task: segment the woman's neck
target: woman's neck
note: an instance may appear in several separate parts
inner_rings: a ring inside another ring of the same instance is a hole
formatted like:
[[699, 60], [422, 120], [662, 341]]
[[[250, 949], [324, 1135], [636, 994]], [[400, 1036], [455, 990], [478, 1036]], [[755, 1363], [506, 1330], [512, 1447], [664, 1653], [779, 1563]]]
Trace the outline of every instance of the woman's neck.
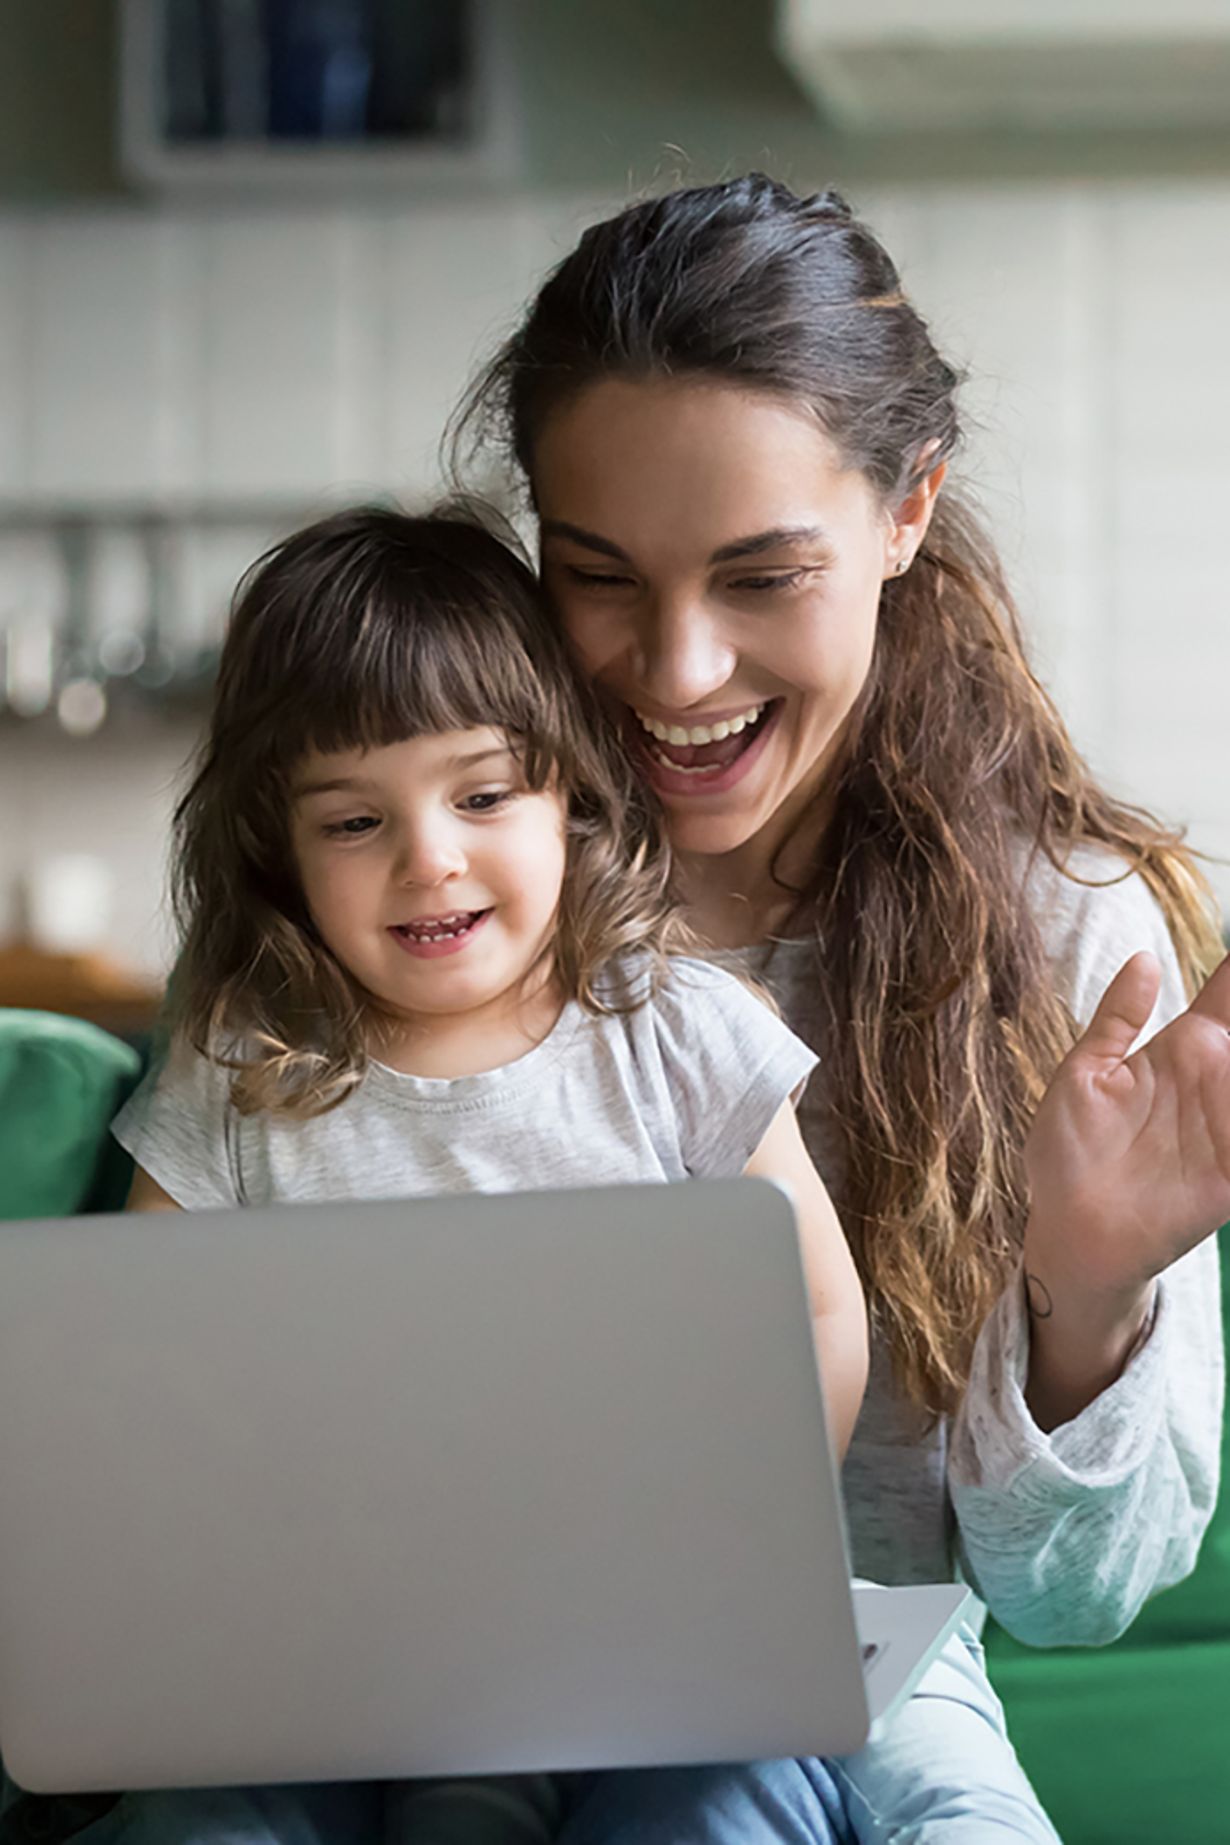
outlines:
[[707, 946], [722, 949], [740, 948], [761, 942], [787, 924], [797, 901], [792, 894], [777, 887], [766, 887], [760, 877], [747, 878], [737, 853], [721, 855], [679, 856], [680, 890], [688, 922]]
[[725, 854], [677, 854], [681, 895], [689, 924], [710, 947], [728, 949], [753, 946], [789, 927], [797, 912], [800, 892], [808, 880], [822, 826], [813, 806], [800, 821], [781, 814], [744, 844]]

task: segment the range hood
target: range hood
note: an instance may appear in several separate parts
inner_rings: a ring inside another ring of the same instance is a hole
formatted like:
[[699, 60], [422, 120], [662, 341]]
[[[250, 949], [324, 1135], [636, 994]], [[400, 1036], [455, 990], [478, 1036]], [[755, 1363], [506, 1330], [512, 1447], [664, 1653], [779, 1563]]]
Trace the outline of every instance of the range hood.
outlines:
[[777, 0], [777, 47], [786, 65], [835, 126], [873, 131], [1096, 130], [1230, 129], [1230, 0], [853, 0]]

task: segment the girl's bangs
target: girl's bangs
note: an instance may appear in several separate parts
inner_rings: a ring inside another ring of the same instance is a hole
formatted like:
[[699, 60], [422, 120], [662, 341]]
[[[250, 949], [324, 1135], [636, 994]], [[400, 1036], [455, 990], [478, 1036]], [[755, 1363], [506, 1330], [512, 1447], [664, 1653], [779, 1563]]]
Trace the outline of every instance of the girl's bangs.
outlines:
[[373, 603], [364, 611], [357, 635], [339, 634], [336, 646], [320, 648], [306, 672], [301, 664], [286, 675], [296, 694], [286, 701], [285, 720], [279, 727], [287, 756], [373, 750], [422, 736], [488, 728], [504, 733], [517, 749], [532, 785], [540, 786], [571, 752], [567, 747], [565, 705], [556, 689], [536, 672], [522, 638], [497, 610], [476, 612], [436, 605], [429, 611], [378, 607]]

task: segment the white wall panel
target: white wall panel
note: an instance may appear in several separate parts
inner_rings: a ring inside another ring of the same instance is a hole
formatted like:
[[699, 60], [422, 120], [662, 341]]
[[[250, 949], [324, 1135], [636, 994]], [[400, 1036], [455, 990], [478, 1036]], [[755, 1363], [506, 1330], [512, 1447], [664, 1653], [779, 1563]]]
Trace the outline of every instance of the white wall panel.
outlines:
[[136, 214], [51, 215], [31, 222], [29, 234], [30, 290], [29, 351], [31, 405], [28, 476], [33, 493], [48, 498], [117, 500], [144, 493], [161, 478], [162, 407], [167, 389], [161, 333], [165, 314], [159, 222]]
[[318, 494], [335, 480], [342, 457], [340, 391], [344, 375], [345, 267], [349, 250], [340, 213], [290, 215], [254, 212], [248, 215], [203, 217], [196, 230], [200, 239], [201, 439], [200, 490], [232, 500], [243, 495], [289, 496]]
[[28, 388], [29, 300], [29, 226], [20, 219], [0, 219], [0, 496], [20, 496], [27, 488], [30, 404]]
[[1214, 841], [1230, 829], [1230, 728], [1225, 715], [1230, 675], [1230, 575], [1226, 560], [1226, 509], [1230, 501], [1230, 347], [1225, 336], [1230, 285], [1230, 194], [1224, 186], [1148, 187], [1123, 188], [1108, 202], [1114, 294], [1108, 315], [1108, 350], [1114, 381], [1100, 462], [1113, 504], [1103, 563], [1115, 601], [1114, 682], [1117, 762], [1141, 799], [1161, 807], [1171, 819], [1197, 819]]
[[389, 223], [389, 458], [394, 486], [414, 497], [434, 491], [440, 485], [439, 446], [445, 423], [474, 369], [515, 322], [527, 281], [522, 254], [529, 231], [519, 209], [475, 206], [408, 213]]

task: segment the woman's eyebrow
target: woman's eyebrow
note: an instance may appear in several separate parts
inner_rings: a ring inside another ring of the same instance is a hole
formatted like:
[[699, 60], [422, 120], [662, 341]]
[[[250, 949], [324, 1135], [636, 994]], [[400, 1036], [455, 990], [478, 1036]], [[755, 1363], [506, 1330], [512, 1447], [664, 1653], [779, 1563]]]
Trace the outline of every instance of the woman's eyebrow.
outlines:
[[750, 536], [733, 541], [715, 551], [710, 558], [711, 565], [756, 555], [781, 547], [803, 543], [828, 544], [827, 536], [820, 526], [794, 526], [772, 528]]
[[566, 538], [585, 548], [624, 563], [631, 563], [630, 555], [611, 541], [568, 522], [559, 520], [543, 520], [541, 527], [542, 537], [561, 537]]
[[[761, 554], [775, 548], [804, 543], [828, 545], [827, 535], [821, 527], [812, 525], [776, 527], [732, 541], [713, 552], [708, 560], [710, 564], [719, 564]], [[632, 560], [629, 554], [613, 542], [567, 521], [543, 520], [541, 529], [543, 538], [556, 537], [566, 538], [585, 548], [622, 563], [631, 564]]]

